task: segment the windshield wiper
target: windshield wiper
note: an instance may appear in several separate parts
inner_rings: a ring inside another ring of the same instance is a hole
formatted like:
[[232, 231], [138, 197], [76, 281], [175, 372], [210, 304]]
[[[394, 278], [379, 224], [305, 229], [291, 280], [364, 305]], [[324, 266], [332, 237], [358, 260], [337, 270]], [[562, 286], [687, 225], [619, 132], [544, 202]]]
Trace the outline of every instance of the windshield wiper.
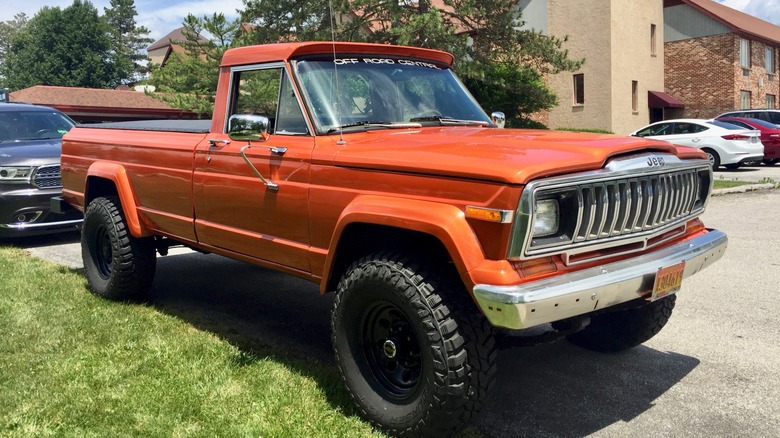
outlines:
[[450, 118], [442, 116], [433, 115], [429, 116], [418, 117], [410, 119], [411, 122], [415, 122], [436, 121], [443, 125], [466, 125], [483, 126], [487, 126], [490, 124], [488, 122], [479, 120], [467, 120]]
[[357, 122], [345, 124], [329, 129], [326, 133], [331, 133], [338, 132], [345, 129], [357, 127], [361, 127], [396, 128], [418, 128], [422, 126], [420, 123], [401, 122], [379, 121], [360, 121]]

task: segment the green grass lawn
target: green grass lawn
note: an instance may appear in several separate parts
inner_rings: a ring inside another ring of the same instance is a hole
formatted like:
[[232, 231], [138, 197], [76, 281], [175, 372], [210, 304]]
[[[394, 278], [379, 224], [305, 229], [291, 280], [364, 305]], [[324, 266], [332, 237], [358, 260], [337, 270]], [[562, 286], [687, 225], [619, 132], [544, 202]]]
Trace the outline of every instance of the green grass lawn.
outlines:
[[242, 350], [224, 340], [150, 306], [107, 302], [87, 292], [85, 279], [76, 271], [31, 257], [22, 250], [0, 246], [0, 420], [0, 436], [48, 436], [107, 437], [111, 436], [172, 437], [353, 437], [382, 436], [357, 417], [333, 367], [284, 356], [282, 351], [258, 355]]

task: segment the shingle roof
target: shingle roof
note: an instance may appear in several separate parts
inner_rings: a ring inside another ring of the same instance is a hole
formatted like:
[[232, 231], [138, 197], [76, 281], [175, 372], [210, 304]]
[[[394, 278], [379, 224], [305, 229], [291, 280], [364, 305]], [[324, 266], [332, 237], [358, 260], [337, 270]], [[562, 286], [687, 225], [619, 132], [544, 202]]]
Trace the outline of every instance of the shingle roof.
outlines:
[[166, 35], [148, 47], [146, 51], [151, 51], [173, 44], [171, 43], [183, 42], [187, 41], [187, 40], [183, 32], [185, 27], [180, 27], [170, 32]]
[[143, 119], [164, 117], [191, 118], [195, 116], [193, 113], [173, 108], [165, 103], [142, 92], [106, 89], [97, 89], [38, 85], [10, 93], [10, 101], [15, 102], [23, 102], [51, 106], [56, 108], [68, 114], [101, 114]]
[[666, 0], [663, 6], [673, 6], [679, 4], [687, 4], [702, 13], [730, 28], [735, 33], [753, 39], [759, 40], [776, 46], [780, 46], [780, 27], [758, 18], [731, 8], [713, 0]]
[[107, 89], [97, 89], [38, 85], [17, 91], [11, 93], [11, 100], [17, 102], [25, 102], [50, 105], [63, 105], [110, 108], [173, 109], [163, 102], [141, 92]]

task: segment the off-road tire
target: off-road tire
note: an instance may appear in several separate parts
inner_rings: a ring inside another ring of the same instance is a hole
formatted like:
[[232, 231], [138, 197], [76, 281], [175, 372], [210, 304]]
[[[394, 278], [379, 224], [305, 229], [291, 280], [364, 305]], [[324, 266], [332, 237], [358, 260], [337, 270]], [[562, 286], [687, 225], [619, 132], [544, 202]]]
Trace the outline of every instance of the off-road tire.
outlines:
[[676, 300], [676, 295], [671, 295], [654, 302], [648, 303], [640, 307], [600, 314], [592, 317], [589, 325], [583, 330], [567, 336], [567, 340], [576, 345], [587, 349], [607, 353], [612, 353], [622, 351], [639, 345], [654, 337], [665, 325], [671, 316]]
[[472, 420], [479, 410], [495, 379], [496, 348], [490, 324], [478, 310], [465, 289], [439, 275], [441, 268], [429, 272], [419, 264], [395, 253], [380, 253], [358, 260], [347, 271], [339, 283], [331, 317], [333, 347], [338, 368], [347, 390], [363, 417], [374, 425], [394, 436], [452, 436]]
[[106, 299], [122, 301], [129, 300], [139, 300], [145, 298], [152, 284], [156, 268], [156, 256], [153, 238], [135, 238], [129, 232], [119, 199], [115, 197], [101, 197], [93, 200], [86, 209], [82, 228], [81, 243], [83, 264], [90, 289], [97, 295]]

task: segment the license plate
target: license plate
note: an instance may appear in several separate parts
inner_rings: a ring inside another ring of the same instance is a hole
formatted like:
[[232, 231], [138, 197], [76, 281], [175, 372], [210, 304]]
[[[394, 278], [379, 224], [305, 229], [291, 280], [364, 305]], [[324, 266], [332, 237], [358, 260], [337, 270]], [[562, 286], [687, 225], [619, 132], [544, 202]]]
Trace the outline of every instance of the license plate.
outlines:
[[682, 262], [677, 264], [659, 269], [656, 275], [655, 281], [651, 297], [651, 301], [654, 301], [676, 292], [680, 289], [683, 277], [685, 262]]

